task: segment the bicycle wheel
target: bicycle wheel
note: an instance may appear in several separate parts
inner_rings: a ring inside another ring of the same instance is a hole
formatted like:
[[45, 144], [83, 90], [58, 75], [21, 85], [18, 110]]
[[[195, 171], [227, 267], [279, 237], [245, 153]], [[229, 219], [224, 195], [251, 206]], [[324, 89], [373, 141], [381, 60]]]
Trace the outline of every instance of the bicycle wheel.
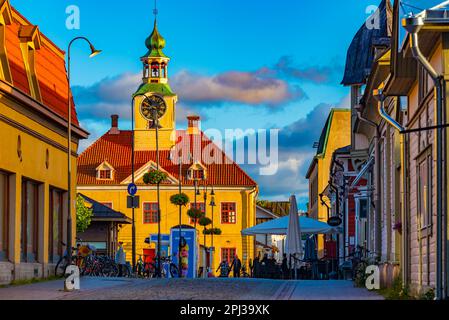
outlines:
[[55, 268], [55, 276], [57, 277], [61, 277], [65, 275], [65, 271], [68, 263], [67, 259], [64, 257], [62, 258], [60, 258]]

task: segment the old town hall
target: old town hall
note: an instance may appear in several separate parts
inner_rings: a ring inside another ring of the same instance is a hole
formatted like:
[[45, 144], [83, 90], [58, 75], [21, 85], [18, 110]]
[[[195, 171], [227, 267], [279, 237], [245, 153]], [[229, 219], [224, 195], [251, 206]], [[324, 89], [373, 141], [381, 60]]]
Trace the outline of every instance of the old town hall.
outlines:
[[[257, 184], [235, 163], [226, 156], [201, 130], [199, 116], [188, 116], [188, 130], [176, 130], [177, 95], [171, 89], [168, 79], [168, 67], [170, 60], [163, 52], [166, 42], [159, 32], [156, 19], [153, 31], [144, 44], [149, 50], [141, 59], [143, 66], [142, 83], [131, 98], [134, 107], [128, 111], [133, 113], [134, 131], [121, 130], [118, 124], [118, 116], [112, 115], [112, 128], [81, 154], [78, 160], [78, 192], [83, 195], [107, 206], [132, 218], [132, 210], [127, 207], [127, 186], [134, 180], [137, 185], [140, 202], [134, 213], [136, 233], [136, 255], [154, 254], [156, 247], [155, 243], [146, 243], [145, 238], [158, 233], [157, 195], [156, 186], [144, 184], [143, 177], [147, 173], [158, 168], [168, 176], [160, 186], [160, 228], [163, 235], [170, 235], [170, 229], [179, 225], [179, 207], [170, 202], [170, 197], [179, 192], [179, 184], [182, 188], [182, 192], [189, 196], [190, 203], [182, 208], [181, 223], [198, 229], [199, 266], [206, 262], [208, 253], [204, 248], [214, 247], [212, 263], [209, 267], [215, 269], [222, 260], [231, 261], [234, 255], [238, 254], [244, 264], [248, 265], [249, 260], [254, 256], [254, 238], [241, 235], [241, 230], [255, 225], [256, 198], [258, 193]], [[187, 214], [187, 210], [195, 204], [209, 218], [214, 221], [214, 228], [221, 229], [221, 235], [203, 237], [203, 227], [198, 226]], [[132, 225], [121, 225], [118, 231], [118, 240], [123, 241], [128, 260], [132, 261]], [[174, 158], [172, 149], [179, 149]], [[176, 157], [182, 157], [182, 166], [178, 165], [180, 159]], [[152, 112], [156, 106], [157, 112]]]

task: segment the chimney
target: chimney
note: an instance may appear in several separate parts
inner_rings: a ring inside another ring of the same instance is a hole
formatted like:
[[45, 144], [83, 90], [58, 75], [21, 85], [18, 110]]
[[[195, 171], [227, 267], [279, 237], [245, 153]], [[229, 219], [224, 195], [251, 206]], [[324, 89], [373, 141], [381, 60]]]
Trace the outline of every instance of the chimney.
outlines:
[[187, 133], [190, 134], [198, 134], [200, 129], [200, 116], [194, 115], [189, 115], [188, 117], [187, 115], [188, 124], [188, 128]]
[[119, 116], [117, 115], [111, 115], [111, 130], [110, 128], [109, 134], [113, 134], [115, 135], [120, 133], [120, 130], [118, 128], [118, 122]]

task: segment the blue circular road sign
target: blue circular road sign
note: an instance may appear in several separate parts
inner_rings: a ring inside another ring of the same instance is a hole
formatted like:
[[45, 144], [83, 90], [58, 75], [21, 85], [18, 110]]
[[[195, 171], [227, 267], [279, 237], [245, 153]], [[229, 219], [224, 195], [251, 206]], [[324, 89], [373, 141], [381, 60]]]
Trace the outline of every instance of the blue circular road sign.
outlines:
[[133, 183], [132, 183], [128, 185], [128, 191], [129, 195], [134, 196], [137, 192], [137, 186]]

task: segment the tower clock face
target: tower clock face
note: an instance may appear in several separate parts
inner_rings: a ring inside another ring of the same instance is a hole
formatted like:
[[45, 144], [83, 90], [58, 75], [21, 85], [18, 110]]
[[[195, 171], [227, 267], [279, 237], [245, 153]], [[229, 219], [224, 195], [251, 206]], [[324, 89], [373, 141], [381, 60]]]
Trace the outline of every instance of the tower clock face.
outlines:
[[150, 121], [154, 121], [156, 120], [155, 115], [159, 119], [166, 113], [167, 107], [165, 102], [163, 98], [157, 95], [151, 95], [153, 96], [145, 97], [140, 106], [140, 112], [143, 117], [147, 120]]

